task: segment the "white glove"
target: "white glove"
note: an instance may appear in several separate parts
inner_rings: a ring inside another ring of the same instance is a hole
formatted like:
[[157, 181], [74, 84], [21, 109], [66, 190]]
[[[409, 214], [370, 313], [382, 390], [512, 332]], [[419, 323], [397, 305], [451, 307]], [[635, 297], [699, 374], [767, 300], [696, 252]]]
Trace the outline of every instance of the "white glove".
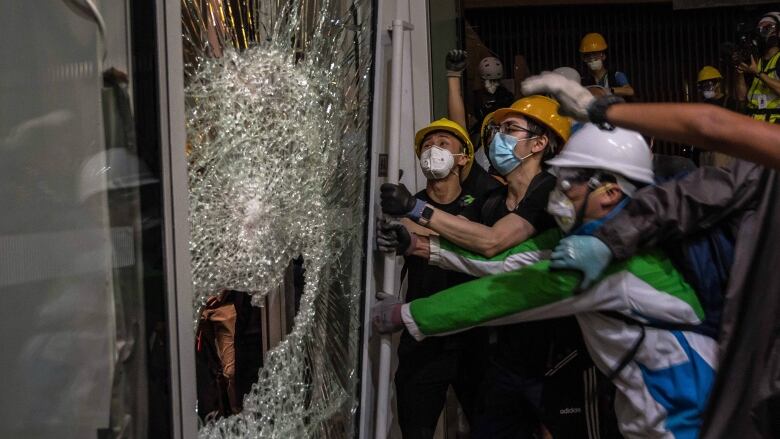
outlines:
[[526, 96], [537, 94], [550, 94], [560, 103], [559, 112], [561, 115], [568, 116], [582, 122], [589, 122], [588, 110], [589, 106], [595, 101], [595, 97], [585, 88], [578, 83], [555, 73], [548, 72], [526, 79], [522, 84], [522, 93]]

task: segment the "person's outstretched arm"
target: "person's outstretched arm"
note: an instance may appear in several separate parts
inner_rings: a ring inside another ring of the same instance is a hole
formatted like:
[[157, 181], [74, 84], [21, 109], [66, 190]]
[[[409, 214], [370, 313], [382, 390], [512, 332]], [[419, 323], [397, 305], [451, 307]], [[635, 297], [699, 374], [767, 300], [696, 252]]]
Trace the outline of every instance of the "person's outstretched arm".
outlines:
[[646, 135], [677, 142], [690, 144], [707, 149], [721, 152], [780, 170], [780, 126], [764, 122], [711, 105], [703, 104], [644, 103], [640, 104], [618, 103], [613, 95], [596, 99], [581, 85], [555, 74], [543, 74], [526, 80], [522, 86], [524, 94], [551, 93], [560, 103], [560, 113], [584, 122], [606, 123], [638, 131]]
[[489, 258], [457, 246], [444, 238], [432, 235], [429, 240], [429, 251], [428, 256], [430, 264], [448, 270], [461, 272], [478, 277], [516, 270], [521, 268], [549, 258], [552, 249], [562, 237], [562, 233], [557, 227], [543, 232], [515, 246], [509, 248], [494, 256]]
[[780, 169], [780, 126], [761, 121], [711, 105], [703, 104], [627, 104], [611, 104], [606, 113], [606, 120], [613, 125], [635, 130], [647, 135], [696, 146], [725, 153], [746, 160]]
[[[419, 223], [428, 206], [432, 212], [431, 220], [425, 226], [458, 245], [487, 257], [492, 257], [501, 252], [526, 240], [537, 232], [535, 226], [525, 218], [520, 216], [519, 209], [523, 209], [529, 217], [533, 217], [538, 212], [539, 196], [546, 197], [549, 192], [541, 187], [535, 190], [536, 197], [532, 201], [527, 194], [515, 212], [506, 215], [490, 227], [427, 205], [428, 204], [414, 197], [403, 184], [395, 184], [385, 183], [380, 187], [383, 213], [394, 216], [407, 216], [414, 221]], [[415, 245], [411, 250], [412, 254], [419, 255]]]

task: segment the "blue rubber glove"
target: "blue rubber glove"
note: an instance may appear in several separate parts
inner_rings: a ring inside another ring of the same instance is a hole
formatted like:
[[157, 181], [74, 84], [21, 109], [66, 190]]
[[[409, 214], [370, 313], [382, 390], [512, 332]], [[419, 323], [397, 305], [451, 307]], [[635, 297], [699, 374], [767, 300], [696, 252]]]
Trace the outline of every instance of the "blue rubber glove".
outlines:
[[584, 275], [580, 288], [585, 289], [589, 288], [593, 282], [599, 278], [611, 261], [613, 256], [609, 248], [600, 240], [592, 236], [575, 235], [564, 238], [560, 241], [551, 254], [551, 260], [550, 267], [558, 269], [572, 269], [581, 271]]

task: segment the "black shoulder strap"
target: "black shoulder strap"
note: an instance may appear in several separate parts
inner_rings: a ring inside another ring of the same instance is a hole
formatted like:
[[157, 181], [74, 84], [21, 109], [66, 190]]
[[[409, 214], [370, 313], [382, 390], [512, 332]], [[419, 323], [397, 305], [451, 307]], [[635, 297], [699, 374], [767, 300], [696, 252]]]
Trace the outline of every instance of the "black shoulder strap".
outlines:
[[658, 322], [645, 323], [625, 315], [616, 311], [601, 311], [602, 314], [608, 317], [620, 320], [630, 325], [639, 327], [641, 331], [640, 335], [632, 347], [621, 359], [617, 367], [608, 374], [608, 378], [611, 380], [619, 375], [620, 372], [627, 366], [629, 362], [633, 360], [642, 344], [646, 334], [646, 327], [649, 327], [666, 330], [688, 331], [707, 334], [700, 325], [695, 325], [678, 323]]
[[607, 374], [608, 379], [611, 380], [615, 379], [622, 371], [635, 357], [645, 338], [646, 333], [645, 326], [643, 323], [615, 311], [602, 311], [601, 313], [606, 316], [620, 320], [630, 325], [635, 325], [639, 326], [641, 332], [637, 340], [628, 352], [626, 352], [614, 369]]

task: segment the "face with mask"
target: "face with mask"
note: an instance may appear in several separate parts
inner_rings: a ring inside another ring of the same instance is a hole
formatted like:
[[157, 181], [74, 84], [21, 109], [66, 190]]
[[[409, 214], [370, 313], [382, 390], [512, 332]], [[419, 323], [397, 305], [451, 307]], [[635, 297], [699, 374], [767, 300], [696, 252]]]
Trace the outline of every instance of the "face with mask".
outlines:
[[583, 60], [590, 70], [594, 72], [601, 70], [603, 67], [603, 62], [606, 57], [604, 52], [591, 52], [593, 53], [588, 53], [583, 56]]
[[521, 116], [508, 116], [499, 126], [499, 131], [494, 135], [489, 148], [489, 158], [492, 165], [502, 176], [506, 176], [521, 165], [525, 159], [544, 149], [544, 144], [539, 145], [538, 142], [532, 142], [543, 136], [528, 129], [528, 122]]
[[777, 46], [780, 41], [778, 39], [778, 24], [774, 17], [768, 16], [770, 17], [765, 17], [760, 20], [757, 26], [757, 31], [760, 37], [760, 42], [763, 50], [765, 50]]
[[585, 223], [594, 224], [604, 219], [623, 198], [623, 194], [617, 184], [610, 182], [602, 182], [593, 170], [570, 168], [562, 168], [555, 171], [557, 178], [556, 188], [549, 194], [547, 210], [553, 217], [560, 228], [566, 233], [570, 233]]
[[464, 163], [466, 156], [462, 151], [462, 143], [453, 135], [447, 132], [440, 131], [429, 134], [423, 141], [421, 154], [419, 158], [421, 169], [427, 180], [440, 180], [446, 178], [453, 172], [457, 174], [459, 169]]
[[484, 87], [486, 91], [490, 94], [494, 94], [496, 91], [500, 83], [498, 80], [486, 79], [483, 82]]
[[713, 99], [717, 97], [720, 84], [720, 82], [716, 80], [709, 80], [707, 81], [703, 81], [698, 83], [698, 87], [703, 99], [708, 100]]

